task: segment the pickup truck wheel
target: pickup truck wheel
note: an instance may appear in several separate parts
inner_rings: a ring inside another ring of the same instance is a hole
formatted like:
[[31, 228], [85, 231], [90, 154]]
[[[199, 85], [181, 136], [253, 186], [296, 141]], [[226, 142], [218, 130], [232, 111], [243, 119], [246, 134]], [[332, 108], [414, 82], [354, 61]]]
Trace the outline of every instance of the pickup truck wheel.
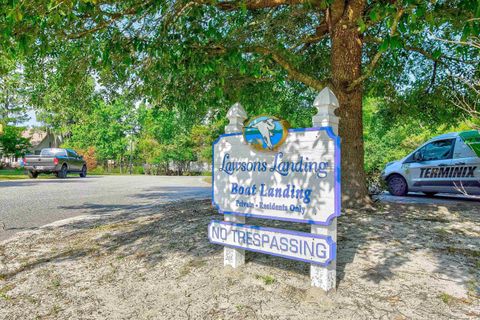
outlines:
[[36, 179], [38, 177], [38, 173], [37, 172], [29, 171], [28, 170], [28, 174], [29, 178], [34, 179]]
[[407, 194], [408, 190], [408, 186], [406, 181], [402, 176], [398, 174], [393, 174], [395, 175], [390, 176], [387, 181], [388, 189], [389, 193], [395, 196], [403, 196]]
[[82, 170], [80, 174], [81, 179], [82, 178], [85, 178], [87, 175], [87, 167], [84, 165], [82, 168]]
[[67, 177], [67, 166], [64, 164], [61, 169], [58, 173], [58, 177], [63, 179]]

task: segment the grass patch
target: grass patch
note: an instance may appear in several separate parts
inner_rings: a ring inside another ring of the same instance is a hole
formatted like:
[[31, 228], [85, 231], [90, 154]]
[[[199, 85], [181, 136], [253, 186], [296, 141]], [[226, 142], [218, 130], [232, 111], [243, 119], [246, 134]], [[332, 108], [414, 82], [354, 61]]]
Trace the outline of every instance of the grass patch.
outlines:
[[92, 229], [96, 231], [113, 231], [121, 229], [138, 223], [138, 221], [136, 221], [132, 220], [134, 221], [129, 221], [117, 223], [108, 224], [104, 224], [93, 226]]
[[23, 175], [25, 174], [23, 169], [3, 169], [1, 170], [0, 171], [0, 176], [8, 176]]
[[[130, 172], [128, 167], [126, 168], [122, 168], [122, 170], [120, 173], [120, 168], [116, 167], [117, 168], [104, 169], [106, 168], [100, 166], [94, 169], [88, 170], [88, 174], [91, 175], [130, 175], [129, 172]], [[133, 166], [132, 169], [132, 175], [144, 175], [144, 170], [142, 166]]]
[[256, 279], [261, 279], [264, 283], [266, 285], [270, 285], [276, 282], [276, 279], [272, 276], [268, 275], [262, 276], [264, 275], [258, 275], [257, 274]]
[[61, 284], [60, 279], [56, 278], [52, 280], [52, 287], [55, 288], [59, 288]]
[[436, 232], [439, 237], [443, 239], [446, 239], [450, 237], [451, 236], [450, 232], [443, 228], [439, 228], [441, 229], [437, 229]]
[[472, 302], [471, 300], [463, 298], [458, 298], [453, 296], [449, 294], [444, 292], [445, 293], [442, 293], [438, 296], [445, 304], [450, 305], [458, 303], [471, 304]]
[[13, 285], [6, 285], [0, 289], [0, 298], [5, 300], [7, 301], [13, 299], [8, 295], [7, 294], [8, 292], [15, 288], [15, 286]]
[[480, 257], [480, 251], [478, 250], [471, 249], [467, 248], [446, 247], [446, 251], [449, 253], [454, 254], [460, 254], [464, 256], [471, 257]]
[[60, 311], [62, 311], [62, 308], [60, 306], [56, 305], [54, 305], [51, 309], [49, 315], [55, 316], [59, 314]]
[[205, 261], [201, 259], [196, 259], [188, 261], [185, 265], [184, 265], [180, 271], [180, 277], [183, 277], [187, 275], [194, 269], [200, 268], [206, 265], [206, 261]]
[[24, 175], [26, 176], [16, 176], [2, 175], [4, 176], [0, 176], [0, 181], [4, 181], [17, 180], [28, 179], [28, 176]]
[[449, 305], [453, 303], [456, 298], [446, 293], [441, 293], [439, 296], [439, 297], [444, 303]]
[[5, 181], [12, 180], [22, 179], [26, 179], [29, 177], [25, 174], [24, 170], [16, 169], [4, 169], [0, 170], [0, 181], [5, 180]]
[[[29, 179], [29, 178], [26, 172], [22, 169], [3, 169], [1, 170], [0, 171], [0, 181], [18, 180], [25, 179]], [[49, 179], [56, 178], [53, 174], [40, 174], [37, 179]]]

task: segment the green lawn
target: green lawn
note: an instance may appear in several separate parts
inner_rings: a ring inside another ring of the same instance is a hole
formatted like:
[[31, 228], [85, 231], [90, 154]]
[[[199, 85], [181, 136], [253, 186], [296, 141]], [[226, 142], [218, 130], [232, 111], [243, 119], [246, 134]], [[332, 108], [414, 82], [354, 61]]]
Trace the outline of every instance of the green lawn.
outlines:
[[[29, 179], [28, 175], [26, 173], [23, 169], [1, 169], [0, 172], [0, 181], [16, 180], [25, 179]], [[45, 174], [43, 175], [39, 175], [38, 178], [41, 179], [48, 179], [56, 177], [52, 174]]]
[[28, 179], [27, 178], [29, 177], [25, 174], [23, 169], [3, 169], [1, 170], [0, 171], [0, 181], [5, 180]]

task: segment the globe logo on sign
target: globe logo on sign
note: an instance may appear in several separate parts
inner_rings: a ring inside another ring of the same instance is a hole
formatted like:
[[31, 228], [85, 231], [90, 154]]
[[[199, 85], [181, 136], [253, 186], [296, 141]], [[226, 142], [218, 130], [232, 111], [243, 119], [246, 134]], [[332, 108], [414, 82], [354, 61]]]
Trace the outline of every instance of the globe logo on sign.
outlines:
[[285, 140], [288, 133], [288, 125], [286, 121], [270, 116], [260, 116], [251, 120], [244, 128], [244, 137], [248, 144], [258, 150], [275, 151]]

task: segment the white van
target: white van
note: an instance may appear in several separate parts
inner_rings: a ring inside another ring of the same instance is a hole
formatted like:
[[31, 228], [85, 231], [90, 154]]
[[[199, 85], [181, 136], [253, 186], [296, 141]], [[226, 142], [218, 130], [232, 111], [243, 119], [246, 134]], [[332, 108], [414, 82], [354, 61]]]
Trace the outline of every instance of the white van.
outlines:
[[409, 192], [422, 192], [428, 195], [433, 195], [437, 193], [460, 193], [474, 195], [480, 195], [480, 131], [473, 130], [440, 135], [428, 141], [404, 158], [400, 160], [388, 163], [382, 173], [382, 178], [386, 181], [389, 191], [392, 195], [401, 196], [405, 195]]

